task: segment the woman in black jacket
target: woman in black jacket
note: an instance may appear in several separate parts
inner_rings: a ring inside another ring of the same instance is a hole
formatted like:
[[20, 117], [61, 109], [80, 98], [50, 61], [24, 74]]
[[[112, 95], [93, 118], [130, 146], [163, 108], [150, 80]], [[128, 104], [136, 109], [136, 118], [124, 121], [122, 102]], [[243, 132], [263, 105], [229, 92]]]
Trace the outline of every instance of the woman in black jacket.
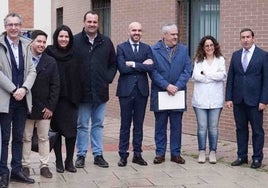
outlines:
[[47, 46], [46, 52], [51, 56], [55, 58], [58, 66], [60, 79], [60, 91], [59, 100], [56, 107], [53, 117], [51, 121], [51, 128], [56, 131], [60, 134], [54, 146], [54, 150], [56, 158], [56, 171], [63, 174], [64, 170], [62, 156], [62, 139], [61, 135], [65, 137], [66, 152], [65, 169], [70, 172], [76, 172], [76, 169], [73, 164], [73, 158], [75, 146], [77, 130], [77, 124], [78, 106], [81, 97], [79, 93], [82, 93], [80, 75], [82, 75], [81, 70], [81, 64], [73, 54], [73, 35], [71, 30], [68, 26], [62, 25], [56, 29], [53, 35], [53, 45]]

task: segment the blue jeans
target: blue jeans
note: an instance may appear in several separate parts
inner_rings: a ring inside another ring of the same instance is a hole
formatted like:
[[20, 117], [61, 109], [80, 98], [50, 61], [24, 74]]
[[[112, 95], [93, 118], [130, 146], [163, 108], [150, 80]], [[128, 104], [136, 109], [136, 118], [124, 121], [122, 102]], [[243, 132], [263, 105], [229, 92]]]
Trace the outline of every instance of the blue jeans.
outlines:
[[218, 124], [222, 108], [208, 109], [202, 109], [194, 107], [193, 106], [196, 115], [198, 128], [197, 130], [198, 140], [198, 146], [199, 150], [206, 150], [206, 149], [207, 131], [208, 133], [209, 147], [209, 151], [216, 151], [217, 149], [218, 135]]
[[27, 108], [25, 104], [18, 102], [14, 105], [10, 105], [9, 112], [10, 113], [0, 113], [0, 119], [2, 138], [2, 145], [0, 167], [0, 174], [9, 174], [9, 170], [7, 165], [8, 159], [8, 151], [10, 140], [10, 135], [12, 132], [12, 140], [11, 144], [12, 144], [11, 150], [12, 154], [11, 165], [12, 170], [11, 173], [16, 173], [20, 171], [21, 171], [22, 165], [22, 157], [23, 137], [23, 133], [24, 131], [27, 114]]
[[106, 107], [106, 103], [103, 103], [98, 105], [87, 103], [80, 103], [78, 113], [77, 134], [77, 156], [81, 156], [86, 157], [87, 151], [88, 151], [89, 139], [89, 121], [91, 117], [91, 128], [90, 132], [91, 144], [92, 154], [93, 152], [94, 157], [98, 155], [102, 155], [103, 149], [103, 123], [105, 115]]
[[171, 111], [164, 111], [162, 112], [156, 112], [154, 113], [155, 117], [155, 136], [154, 136], [156, 147], [156, 155], [161, 156], [165, 156], [166, 149], [167, 145], [167, 134], [168, 118], [170, 121], [170, 150], [171, 156], [179, 156], [181, 151], [181, 140], [182, 120], [183, 112]]

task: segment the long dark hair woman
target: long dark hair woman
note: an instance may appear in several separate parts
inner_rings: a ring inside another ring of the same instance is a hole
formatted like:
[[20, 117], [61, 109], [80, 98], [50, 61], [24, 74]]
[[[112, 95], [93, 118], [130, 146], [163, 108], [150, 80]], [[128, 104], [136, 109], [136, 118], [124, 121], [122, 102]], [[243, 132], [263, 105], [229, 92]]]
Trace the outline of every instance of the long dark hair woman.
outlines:
[[53, 45], [47, 46], [46, 52], [51, 56], [55, 58], [58, 66], [60, 78], [60, 94], [58, 103], [51, 122], [51, 128], [56, 131], [60, 134], [54, 146], [54, 150], [56, 158], [56, 171], [60, 173], [64, 173], [64, 169], [62, 157], [62, 136], [66, 137], [65, 138], [66, 154], [65, 166], [65, 170], [71, 172], [75, 172], [77, 171], [73, 164], [73, 158], [75, 146], [77, 130], [77, 125], [78, 105], [80, 101], [81, 85], [81, 65], [79, 61], [75, 57], [73, 53], [73, 35], [71, 30], [67, 25], [62, 25], [56, 29], [53, 35]]

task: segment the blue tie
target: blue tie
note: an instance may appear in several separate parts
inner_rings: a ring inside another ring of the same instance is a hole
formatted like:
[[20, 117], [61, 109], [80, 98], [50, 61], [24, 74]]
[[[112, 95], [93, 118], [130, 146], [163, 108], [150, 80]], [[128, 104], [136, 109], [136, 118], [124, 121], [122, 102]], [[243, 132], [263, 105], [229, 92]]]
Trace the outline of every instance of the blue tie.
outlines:
[[134, 54], [136, 55], [138, 53], [138, 49], [137, 48], [138, 44], [135, 43], [133, 44], [134, 48]]

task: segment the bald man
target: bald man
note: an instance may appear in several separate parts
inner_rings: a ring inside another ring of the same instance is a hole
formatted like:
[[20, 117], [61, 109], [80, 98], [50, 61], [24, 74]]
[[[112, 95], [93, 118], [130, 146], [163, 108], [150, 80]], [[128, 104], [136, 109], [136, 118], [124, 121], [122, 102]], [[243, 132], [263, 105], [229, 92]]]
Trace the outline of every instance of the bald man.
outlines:
[[140, 42], [142, 34], [142, 25], [137, 22], [133, 22], [129, 24], [128, 31], [128, 35], [129, 37], [127, 41], [122, 43], [117, 46], [117, 64], [120, 74], [116, 95], [119, 97], [121, 121], [120, 133], [119, 150], [120, 161], [118, 162], [118, 166], [123, 167], [127, 165], [127, 159], [129, 155], [129, 143], [131, 123], [133, 119], [133, 142], [132, 140], [134, 154], [133, 157], [132, 162], [143, 166], [147, 166], [147, 162], [143, 159], [141, 154], [142, 152], [143, 126], [144, 118], [146, 109], [147, 101], [149, 94], [148, 75], [146, 74], [153, 70], [153, 57], [152, 52], [150, 46], [144, 43]]

